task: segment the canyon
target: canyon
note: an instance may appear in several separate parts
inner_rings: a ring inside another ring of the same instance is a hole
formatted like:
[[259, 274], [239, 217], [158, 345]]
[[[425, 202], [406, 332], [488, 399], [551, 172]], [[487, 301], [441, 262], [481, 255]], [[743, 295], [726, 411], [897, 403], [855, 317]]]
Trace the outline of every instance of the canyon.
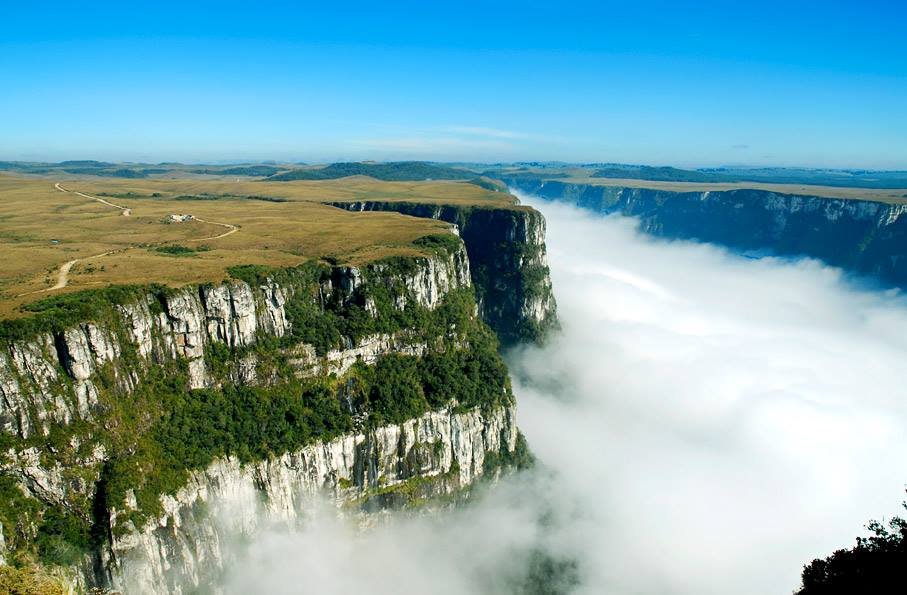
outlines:
[[684, 239], [718, 244], [736, 251], [781, 256], [808, 256], [889, 286], [907, 288], [907, 204], [794, 194], [758, 189], [688, 191], [576, 183], [541, 178], [501, 176], [515, 191], [572, 204], [603, 214], [617, 214], [638, 218], [641, 231], [655, 236], [670, 239]]
[[[130, 593], [184, 593], [200, 587], [217, 589], [217, 578], [235, 552], [226, 544], [263, 526], [295, 526], [324, 497], [345, 514], [414, 506], [443, 498], [464, 499], [473, 483], [520, 464], [529, 454], [515, 423], [513, 394], [496, 344], [539, 340], [557, 321], [547, 270], [542, 216], [529, 208], [477, 210], [461, 239], [457, 227], [417, 242], [425, 256], [392, 256], [357, 266], [310, 263], [292, 268], [235, 266], [228, 282], [179, 287], [147, 286], [115, 287], [54, 298], [32, 316], [5, 321], [0, 359], [0, 427], [4, 505], [0, 513], [0, 557], [37, 556], [43, 567], [78, 591], [94, 588]], [[230, 510], [226, 524], [212, 521], [221, 510]], [[217, 422], [219, 406], [234, 408]], [[303, 430], [292, 431], [293, 420], [303, 421]]]

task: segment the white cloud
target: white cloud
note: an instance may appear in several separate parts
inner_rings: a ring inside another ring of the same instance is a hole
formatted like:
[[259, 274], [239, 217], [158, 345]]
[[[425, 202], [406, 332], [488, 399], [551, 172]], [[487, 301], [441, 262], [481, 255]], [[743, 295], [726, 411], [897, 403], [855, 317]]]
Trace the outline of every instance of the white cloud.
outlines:
[[350, 140], [350, 146], [360, 149], [403, 152], [430, 157], [436, 155], [443, 155], [451, 152], [486, 151], [500, 151], [512, 149], [512, 145], [504, 141], [497, 139], [462, 138], [446, 136], [395, 136], [391, 137], [377, 137]]
[[362, 152], [372, 152], [372, 157], [383, 158], [430, 159], [445, 160], [495, 160], [518, 156], [525, 148], [526, 142], [558, 142], [557, 139], [544, 138], [520, 132], [477, 126], [448, 125], [429, 128], [412, 129], [398, 128], [389, 130], [379, 135], [352, 139], [347, 144], [347, 150]]
[[799, 570], [808, 560], [849, 544], [869, 518], [896, 512], [907, 473], [907, 391], [900, 372], [907, 350], [907, 310], [901, 298], [848, 289], [839, 272], [812, 261], [746, 260], [706, 245], [652, 240], [637, 233], [631, 220], [597, 217], [567, 206], [535, 202], [548, 217], [553, 279], [565, 332], [545, 349], [530, 349], [512, 359], [520, 381], [521, 424], [538, 456], [560, 471], [560, 490], [594, 513], [598, 522], [581, 527], [588, 592], [641, 593], [787, 593], [799, 585]]
[[444, 131], [460, 134], [497, 138], [516, 139], [528, 138], [531, 136], [524, 133], [492, 128], [476, 126], [448, 126], [441, 129]]
[[362, 533], [344, 522], [322, 519], [294, 534], [270, 533], [255, 541], [251, 556], [232, 569], [232, 592], [293, 593], [304, 587], [323, 593], [506, 593], [524, 575], [535, 549], [573, 558], [579, 563], [577, 593], [710, 595], [788, 593], [797, 587], [802, 564], [851, 543], [867, 519], [896, 513], [907, 471], [907, 390], [901, 374], [907, 350], [907, 305], [896, 295], [865, 292], [848, 287], [839, 272], [812, 261], [746, 260], [705, 245], [657, 241], [637, 234], [632, 220], [599, 217], [562, 205], [532, 201], [547, 215], [553, 280], [564, 331], [548, 345], [509, 354], [518, 396], [520, 424], [543, 465], [539, 471], [501, 484], [469, 508], [424, 516], [387, 515], [378, 526]]

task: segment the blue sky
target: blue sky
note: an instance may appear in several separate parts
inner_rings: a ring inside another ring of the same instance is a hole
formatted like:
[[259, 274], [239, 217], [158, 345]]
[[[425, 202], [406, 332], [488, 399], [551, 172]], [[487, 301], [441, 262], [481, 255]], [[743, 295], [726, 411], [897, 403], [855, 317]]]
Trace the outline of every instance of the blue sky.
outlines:
[[5, 5], [0, 16], [0, 159], [219, 160], [265, 159], [319, 161], [346, 159], [526, 160], [610, 161], [675, 165], [762, 164], [907, 168], [907, 6], [901, 2], [769, 2], [637, 2], [485, 3], [408, 2], [284, 3], [270, 2], [42, 3], [38, 8]]

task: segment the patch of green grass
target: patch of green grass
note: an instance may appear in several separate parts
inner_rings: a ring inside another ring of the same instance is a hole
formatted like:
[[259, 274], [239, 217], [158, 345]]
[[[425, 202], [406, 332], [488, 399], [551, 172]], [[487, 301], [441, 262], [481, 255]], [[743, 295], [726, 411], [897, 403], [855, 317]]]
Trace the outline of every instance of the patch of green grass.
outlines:
[[199, 253], [209, 251], [210, 247], [202, 245], [195, 247], [190, 247], [179, 245], [168, 245], [166, 246], [160, 246], [153, 248], [154, 251], [165, 255], [181, 257], [186, 256], [193, 256]]
[[462, 246], [462, 242], [460, 238], [452, 233], [442, 233], [425, 236], [417, 239], [413, 242], [414, 245], [425, 248], [432, 251], [438, 251], [448, 254], [452, 254], [459, 250]]

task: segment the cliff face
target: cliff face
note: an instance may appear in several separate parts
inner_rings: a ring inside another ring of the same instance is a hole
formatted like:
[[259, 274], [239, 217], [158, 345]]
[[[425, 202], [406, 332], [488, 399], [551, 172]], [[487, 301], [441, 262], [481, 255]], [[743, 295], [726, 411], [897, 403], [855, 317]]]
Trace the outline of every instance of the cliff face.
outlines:
[[291, 528], [302, 522], [301, 516], [312, 511], [317, 495], [329, 498], [341, 506], [362, 505], [367, 509], [393, 506], [395, 501], [442, 496], [465, 489], [490, 469], [485, 463], [489, 453], [514, 452], [518, 438], [511, 407], [503, 407], [484, 414], [477, 410], [457, 414], [446, 408], [400, 424], [382, 426], [366, 433], [351, 434], [250, 465], [243, 465], [235, 458], [220, 459], [202, 471], [193, 473], [186, 486], [164, 500], [164, 513], [139, 531], [132, 528], [121, 538], [114, 538], [111, 550], [117, 566], [110, 585], [127, 593], [193, 592], [199, 586], [216, 590], [218, 575], [240, 550], [235, 544], [264, 527]]
[[[24, 341], [8, 341], [0, 355], [0, 430], [26, 438], [36, 433], [47, 435], [51, 422], [67, 424], [75, 419], [89, 419], [99, 400], [95, 374], [107, 367], [119, 390], [129, 393], [147, 366], [179, 361], [186, 363], [190, 389], [212, 387], [225, 380], [212, 377], [206, 357], [206, 347], [219, 344], [233, 350], [251, 346], [262, 336], [283, 337], [290, 327], [286, 313], [287, 298], [304, 289], [292, 281], [282, 285], [270, 277], [254, 287], [242, 280], [215, 286], [192, 287], [167, 293], [143, 293], [128, 303], [117, 305], [115, 316], [102, 322], [87, 321], [61, 331], [41, 333]], [[371, 265], [364, 271], [354, 267], [339, 267], [318, 284], [318, 299], [343, 304], [353, 299], [367, 274], [401, 286], [395, 307], [405, 309], [407, 300], [433, 311], [450, 291], [470, 285], [469, 260], [462, 248], [449, 255], [420, 259], [412, 270], [395, 276], [382, 263]], [[258, 378], [256, 354], [251, 350], [233, 372], [233, 380], [247, 385], [266, 380]], [[125, 341], [139, 358], [121, 358]], [[328, 361], [343, 357], [338, 353], [327, 354]], [[366, 310], [376, 307], [365, 300]]]
[[[8, 322], [0, 336], [0, 563], [39, 558], [44, 566], [67, 574], [75, 585], [124, 588], [129, 592], [172, 593], [210, 581], [230, 556], [226, 542], [263, 524], [292, 525], [320, 494], [354, 510], [384, 507], [458, 491], [517, 455], [519, 449], [509, 382], [492, 334], [477, 317], [468, 256], [461, 240], [448, 235], [426, 243], [428, 257], [393, 257], [358, 268], [311, 265], [281, 271], [239, 266], [231, 282], [178, 289], [132, 288], [63, 296], [37, 308], [35, 318]], [[212, 523], [213, 509], [230, 510], [226, 523]], [[521, 237], [542, 238], [526, 230]]]
[[776, 193], [749, 189], [703, 192], [675, 192], [651, 189], [572, 184], [556, 181], [514, 179], [509, 181], [514, 189], [548, 199], [564, 201], [602, 213], [617, 213], [640, 218], [642, 230], [660, 237], [697, 240], [720, 244], [739, 251], [766, 250], [779, 255], [803, 255], [813, 257], [855, 273], [874, 277], [887, 284], [907, 288], [907, 206], [868, 201], [837, 199]]
[[365, 201], [361, 202], [334, 202], [332, 206], [353, 211], [393, 211], [416, 217], [437, 219], [453, 224], [465, 243], [472, 269], [472, 277], [482, 318], [494, 330], [504, 345], [509, 345], [522, 341], [540, 341], [549, 329], [556, 325], [556, 306], [550, 282], [545, 242], [545, 221], [543, 216], [535, 210], [524, 208], [509, 209], [436, 205], [400, 202]]

